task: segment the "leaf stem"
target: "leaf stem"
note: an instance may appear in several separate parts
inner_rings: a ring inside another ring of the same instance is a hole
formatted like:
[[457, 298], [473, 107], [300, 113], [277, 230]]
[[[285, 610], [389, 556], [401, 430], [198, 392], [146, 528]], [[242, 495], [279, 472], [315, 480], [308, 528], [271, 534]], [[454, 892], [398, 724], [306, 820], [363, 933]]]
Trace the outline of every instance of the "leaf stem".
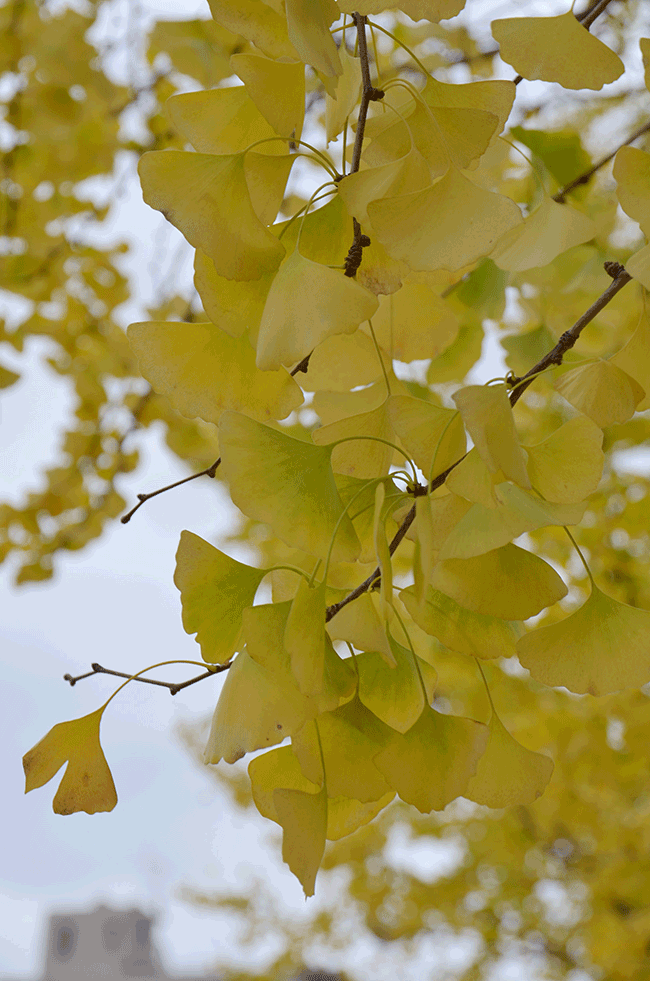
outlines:
[[591, 582], [592, 587], [595, 587], [595, 582], [593, 576], [584, 556], [575, 539], [571, 532], [569, 530], [567, 526], [562, 526], [572, 543], [579, 556]]

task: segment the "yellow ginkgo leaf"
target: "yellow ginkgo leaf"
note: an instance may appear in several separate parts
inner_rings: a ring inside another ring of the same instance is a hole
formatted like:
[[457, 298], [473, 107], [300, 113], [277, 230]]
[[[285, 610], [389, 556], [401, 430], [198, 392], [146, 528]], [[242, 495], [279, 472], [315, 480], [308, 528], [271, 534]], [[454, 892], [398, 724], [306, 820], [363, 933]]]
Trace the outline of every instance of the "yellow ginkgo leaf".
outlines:
[[[383, 379], [365, 388], [354, 391], [345, 390], [337, 391], [316, 391], [312, 403], [312, 408], [320, 418], [323, 426], [342, 420], [348, 417], [371, 411], [380, 407], [386, 399], [386, 386]], [[395, 381], [399, 387], [399, 383], [392, 373], [388, 373], [391, 384]], [[375, 352], [374, 357], [378, 360]]]
[[342, 74], [343, 70], [337, 47], [329, 30], [331, 23], [339, 18], [340, 13], [335, 0], [285, 0], [288, 36], [303, 62], [312, 66], [329, 79]]
[[557, 503], [579, 503], [595, 491], [601, 478], [604, 461], [604, 455], [601, 448], [603, 439], [602, 430], [586, 415], [578, 415], [560, 427], [541, 443], [525, 447], [528, 458], [528, 471], [532, 484], [546, 500]]
[[433, 476], [443, 472], [464, 455], [466, 448], [466, 439], [461, 417], [459, 413], [410, 396], [392, 395], [387, 402], [392, 425], [401, 442], [427, 479], [433, 468]]
[[259, 0], [208, 0], [211, 12], [215, 21], [235, 35], [241, 35], [251, 42], [269, 57], [275, 59], [284, 58], [295, 59], [297, 53], [289, 40], [286, 20], [273, 4], [268, 4]]
[[182, 531], [176, 556], [175, 583], [181, 594], [183, 625], [188, 634], [196, 633], [196, 642], [200, 644], [203, 659], [209, 663], [224, 663], [236, 652], [241, 634], [243, 610], [252, 605], [257, 589], [267, 570], [259, 569], [240, 563], [191, 532]]
[[521, 214], [515, 202], [508, 198], [479, 188], [454, 168], [450, 168], [446, 175], [427, 189], [383, 199], [369, 203], [368, 212], [375, 233], [391, 255], [406, 262], [413, 270], [435, 270], [443, 268], [453, 272], [489, 253], [504, 233], [522, 221]]
[[458, 320], [447, 303], [426, 285], [406, 282], [397, 292], [381, 298], [378, 309], [371, 321], [378, 344], [393, 358], [407, 363], [417, 359], [435, 358], [453, 343], [459, 331]]
[[[439, 496], [429, 496], [432, 528], [431, 547], [437, 551], [441, 549], [452, 531], [460, 521], [472, 508], [472, 503], [452, 493], [443, 493]], [[414, 541], [416, 536], [412, 534], [413, 527], [406, 534]]]
[[[384, 197], [419, 190], [430, 185], [431, 177], [427, 164], [418, 150], [406, 144], [404, 154], [395, 159], [346, 176], [338, 185], [339, 193], [350, 215], [357, 218], [365, 228], [370, 222], [367, 212], [368, 203]], [[364, 263], [367, 256], [364, 250]]]
[[512, 81], [494, 79], [461, 84], [453, 84], [442, 82], [430, 76], [420, 95], [430, 107], [453, 109], [466, 109], [483, 110], [498, 117], [499, 124], [494, 136], [501, 132], [510, 114], [516, 93], [516, 87]]
[[650, 89], [650, 38], [639, 38], [639, 45], [641, 50], [644, 68], [644, 76], [646, 88]]
[[375, 492], [375, 502], [373, 528], [373, 533], [376, 555], [381, 574], [380, 599], [381, 614], [385, 622], [389, 620], [389, 609], [393, 601], [393, 587], [391, 555], [387, 539], [383, 511], [385, 496], [385, 486], [383, 482], [377, 485]]
[[495, 494], [498, 503], [496, 508], [488, 508], [474, 503], [452, 528], [441, 547], [438, 559], [457, 558], [470, 558], [503, 546], [526, 532], [553, 525], [573, 525], [580, 521], [584, 513], [586, 503], [560, 504], [548, 502], [541, 499], [514, 484], [505, 482], [495, 485]]
[[626, 263], [626, 268], [630, 275], [641, 283], [646, 289], [650, 290], [650, 245], [646, 245], [630, 257]]
[[305, 93], [304, 66], [301, 61], [280, 61], [252, 53], [233, 54], [230, 62], [233, 70], [244, 83], [250, 97], [262, 115], [278, 135], [299, 138], [301, 135], [304, 117]]
[[325, 581], [311, 588], [304, 578], [300, 577], [297, 591], [291, 605], [285, 628], [282, 642], [290, 657], [291, 671], [301, 692], [308, 696], [319, 696], [325, 693], [324, 681], [325, 661], [325, 634], [326, 586]]
[[81, 718], [57, 724], [22, 758], [26, 781], [25, 792], [41, 787], [54, 777], [63, 765], [67, 763], [66, 769], [53, 802], [53, 812], [65, 815], [83, 811], [89, 814], [112, 810], [117, 803], [117, 796], [112, 776], [100, 744], [99, 733], [101, 719], [105, 706]]
[[563, 252], [593, 238], [597, 230], [595, 223], [582, 213], [566, 204], [558, 204], [549, 197], [545, 197], [541, 205], [524, 220], [523, 224], [508, 231], [496, 245], [489, 257], [502, 269], [517, 272], [547, 265]]
[[316, 429], [312, 433], [312, 439], [317, 446], [328, 445], [340, 439], [359, 436], [374, 437], [378, 439], [352, 439], [333, 448], [332, 455], [332, 467], [335, 472], [363, 479], [369, 479], [386, 475], [389, 470], [395, 450], [379, 440], [395, 442], [395, 436], [391, 424], [386, 400], [379, 407], [368, 412], [347, 417]]
[[423, 19], [436, 23], [440, 20], [455, 17], [463, 8], [466, 0], [391, 0], [387, 4], [386, 0], [339, 0], [339, 7], [342, 12], [349, 13], [356, 11], [364, 15], [372, 15], [383, 12], [387, 9], [401, 9], [413, 20], [417, 21]]
[[340, 333], [352, 333], [364, 321], [373, 316], [378, 304], [376, 297], [353, 279], [345, 276], [343, 272], [305, 258], [296, 248], [281, 266], [269, 292], [260, 325], [257, 344], [257, 366], [264, 371], [276, 370], [282, 365], [290, 366], [299, 361], [328, 336]]
[[228, 670], [213, 716], [211, 728], [204, 754], [204, 762], [216, 764], [222, 759], [229, 763], [235, 762], [249, 752], [273, 746], [302, 727], [307, 720], [318, 715], [318, 706], [301, 694], [296, 685], [284, 684], [258, 663], [245, 650], [239, 653]]
[[228, 154], [242, 152], [259, 140], [269, 140], [257, 148], [257, 152], [278, 155], [287, 153], [287, 146], [279, 140], [271, 140], [276, 133], [256, 107], [249, 95], [244, 85], [177, 94], [167, 100], [166, 107], [173, 124], [199, 153]]
[[335, 140], [343, 129], [346, 120], [354, 108], [358, 100], [361, 87], [361, 79], [360, 60], [350, 55], [344, 43], [340, 45], [338, 52], [342, 67], [342, 74], [336, 79], [335, 88], [335, 98], [326, 93], [325, 123], [326, 137], [327, 143]]
[[257, 152], [260, 148], [256, 148], [255, 152], [251, 151], [245, 154], [244, 165], [246, 181], [253, 210], [263, 225], [269, 225], [275, 220], [285, 195], [287, 180], [295, 158], [295, 154], [280, 155], [276, 156]]
[[167, 219], [181, 231], [191, 245], [204, 251], [213, 262], [218, 273], [227, 279], [254, 280], [277, 268], [284, 254], [284, 247], [259, 219], [253, 208], [246, 178], [244, 154], [217, 155], [170, 150], [147, 152], [140, 158], [139, 169], [145, 202], [163, 213]]
[[637, 221], [646, 237], [650, 237], [650, 154], [638, 148], [627, 146], [619, 148], [614, 162], [613, 175], [617, 182], [617, 195], [622, 208], [630, 217]]
[[646, 394], [642, 401], [637, 406], [637, 411], [644, 411], [650, 407], [650, 322], [645, 311], [637, 327], [625, 346], [611, 358], [610, 362], [627, 373], [631, 377], [643, 388]]
[[413, 567], [414, 583], [418, 602], [423, 603], [426, 588], [429, 583], [434, 565], [437, 557], [437, 551], [435, 547], [435, 535], [430, 495], [426, 495], [416, 498], [415, 505], [416, 514], [413, 526], [413, 533], [415, 540], [415, 549], [413, 561]]
[[414, 587], [400, 591], [400, 598], [414, 621], [427, 633], [436, 638], [446, 647], [459, 653], [484, 659], [514, 656], [516, 640], [523, 634], [520, 624], [488, 615], [476, 613], [461, 606], [448, 596], [430, 587], [426, 591], [423, 606], [418, 603]]
[[536, 555], [511, 543], [500, 548], [469, 559], [450, 559], [437, 563], [430, 578], [432, 587], [453, 598], [457, 603], [477, 613], [510, 620], [526, 620], [566, 596], [568, 589], [553, 568]]
[[[335, 474], [338, 490], [344, 505], [350, 504], [349, 512], [355, 532], [361, 543], [360, 562], [373, 562], [376, 558], [376, 551], [374, 541], [374, 508], [376, 484], [374, 480], [364, 480], [343, 474]], [[394, 512], [398, 506], [398, 500], [400, 496], [405, 503], [410, 499], [393, 485], [388, 484], [387, 498], [383, 506], [382, 516], [385, 526], [387, 538], [391, 538], [397, 532], [397, 523]], [[363, 650], [369, 648], [362, 645]]]
[[255, 353], [246, 336], [234, 338], [210, 323], [151, 322], [130, 325], [127, 333], [132, 349], [138, 360], [141, 373], [158, 393], [167, 396], [178, 411], [189, 418], [197, 417], [216, 424], [225, 410], [239, 410], [255, 418], [267, 420], [284, 418], [303, 402], [302, 392], [286, 369], [264, 372], [255, 366]]
[[494, 710], [489, 725], [489, 736], [485, 750], [479, 761], [475, 774], [470, 779], [463, 796], [478, 803], [494, 808], [502, 808], [533, 803], [543, 793], [551, 778], [555, 766], [548, 756], [526, 749], [508, 732]]
[[314, 795], [299, 790], [277, 789], [274, 793], [274, 802], [283, 833], [282, 858], [301, 883], [306, 897], [314, 896], [316, 876], [325, 850], [327, 819], [327, 798], [325, 788]]
[[590, 418], [602, 429], [612, 425], [624, 423], [633, 416], [637, 406], [646, 394], [637, 381], [610, 361], [598, 360], [591, 363], [571, 369], [559, 377], [555, 383], [556, 390], [576, 409]]
[[500, 470], [492, 474], [477, 449], [473, 447], [449, 475], [445, 483], [447, 488], [453, 493], [473, 503], [479, 503], [488, 508], [497, 507], [498, 503], [494, 490], [495, 484], [504, 480], [503, 475]]
[[388, 637], [395, 661], [395, 666], [389, 666], [379, 652], [365, 652], [356, 656], [355, 661], [358, 673], [358, 696], [361, 702], [376, 716], [389, 726], [400, 732], [405, 732], [417, 721], [425, 705], [424, 694], [417, 667], [412, 652], [396, 642], [389, 632]]
[[403, 801], [415, 805], [422, 814], [442, 809], [455, 798], [463, 794], [485, 748], [488, 737], [488, 727], [473, 720], [439, 713], [427, 706], [416, 723], [404, 734], [394, 733], [388, 744], [375, 756], [374, 763]]
[[485, 386], [475, 385], [463, 387], [452, 396], [478, 452], [492, 473], [502, 471], [506, 478], [525, 488], [530, 488], [530, 482], [526, 468], [526, 456], [519, 443], [512, 410], [505, 384]]
[[227, 279], [218, 274], [212, 261], [198, 248], [195, 252], [194, 267], [194, 284], [200, 297], [205, 312], [214, 325], [234, 338], [238, 338], [247, 332], [252, 344], [256, 341], [259, 325], [268, 293], [274, 278], [275, 271], [263, 276], [256, 280], [240, 281]]
[[[396, 662], [387, 635], [386, 628], [379, 615], [375, 597], [369, 593], [365, 593], [341, 609], [326, 625], [326, 629], [332, 640], [346, 640], [359, 650], [378, 652], [388, 664], [395, 666]], [[333, 594], [333, 602], [338, 602], [349, 593], [349, 589], [339, 589]]]
[[360, 330], [352, 334], [344, 334], [332, 335], [316, 346], [310, 358], [307, 372], [300, 375], [301, 386], [305, 391], [316, 392], [322, 390], [338, 392], [346, 392], [358, 385], [368, 385], [380, 378], [382, 374], [381, 366], [371, 337]]
[[[223, 473], [229, 484], [233, 502], [249, 517], [270, 524], [276, 534], [288, 545], [298, 548], [325, 560], [334, 531], [343, 509], [331, 467], [331, 448], [315, 446], [263, 425], [239, 413], [229, 412], [222, 415], [219, 426]], [[345, 516], [340, 523], [334, 545], [333, 558], [335, 562], [356, 560], [360, 547], [349, 517]]]
[[574, 692], [599, 696], [628, 688], [640, 687], [650, 681], [650, 612], [621, 603], [605, 594], [593, 583], [591, 594], [582, 607], [562, 621], [530, 632], [517, 642], [517, 651], [521, 664], [529, 670], [534, 678], [549, 686], [563, 686]]
[[620, 58], [603, 43], [580, 24], [572, 12], [568, 12], [559, 16], [537, 17], [530, 16], [500, 19], [492, 22], [492, 35], [499, 45], [501, 58], [525, 78], [556, 82], [569, 89], [589, 89], [598, 90], [617, 79], [624, 72], [624, 66]]

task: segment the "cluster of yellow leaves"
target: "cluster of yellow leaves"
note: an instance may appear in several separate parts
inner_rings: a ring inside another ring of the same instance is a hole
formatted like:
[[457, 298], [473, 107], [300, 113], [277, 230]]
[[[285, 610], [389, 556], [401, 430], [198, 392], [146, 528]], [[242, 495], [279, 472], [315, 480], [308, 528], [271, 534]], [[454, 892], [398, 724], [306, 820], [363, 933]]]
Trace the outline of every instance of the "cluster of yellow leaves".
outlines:
[[[557, 373], [556, 390], [578, 412], [531, 446], [522, 442], [509, 395], [510, 384], [464, 385], [446, 408], [433, 387], [407, 386], [396, 378], [394, 363], [428, 359], [430, 383], [461, 377], [477, 358], [482, 316], [489, 316], [489, 284], [534, 269], [540, 277], [563, 254], [591, 242], [599, 231], [593, 218], [544, 194], [526, 217], [493, 166], [516, 93], [515, 82], [491, 80], [452, 85], [428, 76], [422, 89], [397, 76], [384, 82], [385, 95], [357, 125], [365, 138], [360, 169], [347, 173], [349, 153], [339, 163], [326, 146], [351, 125], [360, 90], [360, 61], [329, 30], [348, 6], [332, 0], [269, 2], [210, 0], [216, 25], [243, 37], [251, 48], [229, 59], [242, 84], [173, 96], [169, 116], [191, 149], [153, 150], [138, 165], [145, 201], [172, 221], [196, 250], [195, 283], [210, 321], [199, 323], [133, 323], [127, 334], [144, 378], [183, 415], [217, 426], [222, 475], [234, 502], [250, 522], [264, 526], [277, 559], [260, 569], [238, 562], [188, 531], [180, 539], [175, 580], [181, 594], [184, 628], [195, 635], [205, 662], [230, 666], [215, 712], [205, 754], [207, 763], [234, 762], [249, 752], [268, 750], [248, 767], [257, 807], [283, 828], [283, 857], [311, 896], [327, 839], [340, 839], [370, 821], [396, 795], [423, 813], [442, 809], [460, 795], [492, 807], [529, 804], [541, 795], [551, 777], [553, 762], [510, 736], [492, 705], [484, 721], [435, 708], [438, 660], [448, 652], [467, 658], [480, 687], [484, 662], [517, 654], [534, 679], [578, 693], [605, 694], [650, 682], [650, 613], [619, 601], [595, 586], [580, 609], [562, 620], [526, 631], [523, 622], [561, 601], [568, 589], [550, 563], [513, 543], [519, 536], [579, 523], [603, 472], [602, 430], [628, 422], [650, 393], [649, 329], [645, 319], [619, 354]], [[567, 88], [599, 89], [622, 74], [621, 60], [568, 12], [558, 17], [510, 18], [492, 24], [503, 58], [527, 78], [555, 81]], [[624, 147], [615, 166], [621, 205], [645, 230], [650, 224], [647, 153]], [[313, 193], [330, 199], [314, 211], [312, 198], [286, 219], [287, 183], [298, 154], [307, 155], [329, 178]], [[315, 73], [327, 96], [324, 149], [302, 145], [306, 83]], [[46, 781], [66, 757], [54, 729], [47, 738], [47, 764], [37, 746], [26, 759], [32, 787]], [[403, 0], [400, 10], [436, 21], [457, 12], [463, 3]], [[343, 269], [356, 221], [371, 241], [355, 278]], [[322, 425], [311, 432], [289, 432], [306, 394]], [[381, 592], [336, 606], [377, 565]], [[388, 538], [402, 521], [408, 529], [403, 569], [392, 553]], [[267, 572], [274, 575], [273, 602], [255, 605], [256, 591]], [[536, 338], [512, 347], [530, 369]], [[464, 279], [455, 296], [447, 300], [439, 287]], [[386, 7], [371, 1], [353, 9], [364, 15]], [[430, 492], [430, 480], [451, 469], [445, 484]]]

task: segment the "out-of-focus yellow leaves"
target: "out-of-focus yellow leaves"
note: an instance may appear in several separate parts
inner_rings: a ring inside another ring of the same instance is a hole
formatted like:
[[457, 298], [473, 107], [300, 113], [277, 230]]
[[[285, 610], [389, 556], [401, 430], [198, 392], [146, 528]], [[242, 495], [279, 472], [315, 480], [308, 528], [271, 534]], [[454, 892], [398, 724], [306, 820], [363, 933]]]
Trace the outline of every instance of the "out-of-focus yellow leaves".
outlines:
[[459, 413], [413, 397], [393, 395], [388, 399], [388, 407], [392, 426], [409, 454], [428, 479], [433, 469], [433, 476], [440, 474], [464, 455], [466, 448], [466, 439], [461, 417]]
[[650, 90], [650, 38], [640, 38], [639, 43], [642, 55], [644, 68], [644, 75], [646, 87]]
[[339, 18], [340, 14], [335, 0], [285, 0], [288, 35], [299, 56], [305, 64], [311, 65], [325, 76], [331, 78], [341, 75], [343, 71], [337, 47], [329, 30], [331, 23]]
[[326, 93], [325, 127], [327, 143], [335, 140], [344, 127], [346, 120], [354, 108], [358, 100], [361, 87], [361, 72], [359, 59], [350, 55], [344, 43], [340, 45], [338, 51], [343, 73], [337, 77], [335, 84], [335, 98]]
[[253, 417], [266, 420], [284, 418], [304, 401], [301, 390], [289, 373], [282, 367], [273, 371], [260, 371], [255, 365], [255, 353], [246, 337], [232, 337], [211, 323], [133, 323], [128, 330], [128, 337], [143, 375], [157, 392], [167, 396], [178, 411], [190, 418], [197, 417], [216, 424], [225, 410], [241, 411]]
[[599, 89], [617, 79], [624, 72], [624, 66], [620, 58], [603, 43], [580, 24], [572, 12], [568, 12], [562, 15], [550, 17], [521, 17], [500, 19], [492, 22], [492, 33], [500, 48], [500, 57], [525, 78], [556, 82], [569, 89]]
[[475, 774], [471, 777], [463, 795], [469, 799], [492, 808], [501, 808], [532, 803], [543, 793], [553, 773], [554, 763], [548, 756], [528, 750], [512, 737], [493, 710], [489, 725], [489, 736], [485, 750], [479, 761]]
[[[331, 448], [314, 446], [256, 422], [239, 413], [229, 412], [222, 415], [219, 426], [222, 469], [228, 483], [233, 501], [244, 513], [257, 520], [267, 522], [283, 541], [322, 559], [326, 557], [334, 530], [343, 508], [331, 467]], [[333, 550], [334, 561], [355, 561], [359, 551], [359, 544], [349, 519], [346, 515], [340, 523]], [[261, 460], [264, 468], [260, 474]]]
[[104, 811], [111, 811], [117, 803], [117, 796], [112, 776], [100, 744], [99, 734], [100, 724], [105, 705], [94, 712], [81, 718], [57, 724], [22, 758], [26, 781], [25, 792], [41, 787], [54, 777], [63, 765], [67, 763], [66, 769], [53, 802], [54, 813], [66, 815], [81, 811], [91, 814]]
[[643, 400], [645, 392], [636, 380], [612, 362], [599, 359], [592, 363], [571, 369], [559, 377], [555, 383], [555, 387], [565, 399], [579, 411], [589, 417], [602, 429], [617, 423], [624, 423], [633, 416], [639, 403]]
[[455, 798], [463, 794], [485, 748], [488, 737], [488, 728], [475, 720], [442, 714], [427, 706], [414, 726], [404, 734], [394, 733], [390, 741], [375, 757], [375, 763], [390, 785], [404, 801], [415, 806], [423, 813], [442, 809]]
[[650, 612], [617, 601], [608, 596], [592, 583], [592, 591], [586, 602], [574, 613], [562, 621], [531, 631], [517, 642], [517, 652], [522, 665], [530, 670], [534, 678], [550, 686], [563, 686], [574, 692], [599, 696], [624, 689], [640, 687], [650, 681]]
[[427, 189], [382, 199], [368, 204], [368, 214], [376, 234], [391, 255], [406, 262], [413, 270], [434, 270], [443, 268], [453, 272], [489, 253], [497, 242], [509, 229], [522, 221], [521, 214], [516, 204], [507, 197], [484, 190], [471, 182], [453, 167], [446, 175]]
[[610, 363], [622, 370], [639, 384], [645, 391], [645, 396], [637, 406], [637, 411], [644, 411], [650, 408], [650, 323], [647, 315], [644, 311], [637, 327], [625, 346], [610, 359]]
[[513, 544], [509, 544], [500, 548], [469, 559], [450, 559], [438, 563], [434, 568], [430, 582], [433, 588], [451, 597], [462, 606], [481, 614], [512, 620], [525, 620], [563, 598], [567, 593], [567, 588], [553, 568], [536, 555]]
[[622, 208], [633, 219], [638, 222], [646, 238], [650, 237], [650, 154], [640, 149], [625, 145], [618, 150], [614, 164], [613, 175], [617, 182], [617, 195]]
[[270, 289], [260, 324], [257, 345], [257, 366], [264, 371], [276, 370], [282, 365], [291, 366], [310, 353], [312, 349], [330, 335], [355, 331], [360, 323], [372, 317], [377, 308], [377, 299], [371, 292], [341, 272], [306, 258], [296, 249], [281, 266]]
[[596, 224], [589, 218], [567, 204], [558, 204], [549, 197], [545, 197], [541, 205], [518, 226], [507, 232], [497, 244], [489, 257], [501, 268], [513, 272], [519, 272], [535, 267], [546, 266], [563, 252], [593, 238], [597, 232]]
[[271, 59], [287, 58], [295, 59], [296, 52], [288, 38], [286, 19], [276, 10], [273, 4], [268, 4], [260, 0], [208, 0], [213, 19], [233, 33], [243, 35]]
[[428, 586], [425, 595], [425, 601], [422, 606], [418, 603], [414, 587], [410, 587], [400, 592], [400, 598], [416, 624], [451, 650], [483, 659], [514, 656], [515, 644], [522, 632], [520, 625], [494, 616], [476, 613], [461, 606], [455, 600]]
[[[145, 202], [163, 213], [167, 219], [179, 229], [191, 245], [204, 251], [213, 262], [218, 273], [229, 279], [247, 280], [256, 279], [277, 268], [284, 254], [283, 246], [258, 218], [253, 207], [247, 181], [243, 154], [217, 155], [170, 150], [145, 153], [140, 159], [139, 170]], [[277, 158], [285, 171], [285, 183], [294, 157]]]
[[505, 384], [486, 386], [467, 386], [454, 393], [453, 398], [461, 414], [464, 423], [480, 455], [492, 473], [502, 471], [505, 477], [525, 488], [531, 487], [527, 472], [525, 454], [519, 443], [512, 410]]
[[556, 430], [545, 440], [533, 446], [524, 447], [528, 457], [528, 471], [532, 485], [546, 500], [557, 503], [579, 503], [596, 490], [601, 477], [605, 458], [602, 449], [602, 430], [586, 415], [578, 415]]
[[245, 53], [233, 55], [231, 59], [231, 66], [244, 83], [250, 97], [262, 115], [269, 123], [278, 135], [299, 138], [303, 127], [305, 95], [304, 66], [300, 61], [288, 62], [279, 61], [257, 54]]
[[182, 531], [176, 556], [175, 583], [181, 594], [184, 628], [188, 634], [196, 633], [196, 642], [200, 644], [203, 659], [209, 663], [224, 663], [236, 652], [241, 634], [243, 610], [252, 605], [257, 589], [267, 570], [253, 568], [232, 558], [191, 532]]

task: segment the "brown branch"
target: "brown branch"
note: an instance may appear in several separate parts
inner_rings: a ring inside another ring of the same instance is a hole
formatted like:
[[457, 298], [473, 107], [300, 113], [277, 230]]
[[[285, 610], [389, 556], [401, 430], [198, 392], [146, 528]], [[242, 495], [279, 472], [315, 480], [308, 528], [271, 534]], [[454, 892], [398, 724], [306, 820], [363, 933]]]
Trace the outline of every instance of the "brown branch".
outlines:
[[600, 160], [589, 169], [570, 182], [553, 196], [553, 200], [558, 203], [563, 203], [567, 194], [577, 187], [588, 183], [594, 174], [611, 160], [621, 148], [630, 144], [650, 130], [650, 121], [639, 128], [626, 140], [613, 151]]
[[105, 674], [144, 683], [168, 688], [171, 695], [175, 695], [181, 690], [207, 678], [220, 673], [228, 669], [233, 661], [229, 661], [224, 664], [216, 665], [204, 673], [186, 681], [178, 683], [166, 682], [140, 676], [134, 677], [130, 674], [106, 668], [95, 662], [91, 664], [92, 671], [75, 677], [67, 673], [62, 677], [73, 687], [79, 681], [97, 674]]
[[370, 76], [369, 59], [365, 29], [367, 18], [355, 12], [352, 16], [357, 29], [359, 53], [362, 81], [362, 93], [359, 111], [350, 173], [355, 173], [359, 170], [368, 109], [370, 101], [378, 101], [384, 98], [384, 91], [373, 87]]
[[[570, 329], [562, 335], [553, 349], [549, 352], [521, 378], [511, 377], [510, 382], [513, 387], [510, 396], [510, 402], [513, 407], [526, 389], [544, 369], [552, 365], [560, 365], [565, 355], [576, 343], [582, 331], [611, 300], [632, 278], [620, 264], [615, 262], [606, 262], [605, 271], [615, 280]], [[380, 570], [378, 566], [366, 580], [340, 601], [327, 608], [326, 615], [326, 622], [330, 621], [341, 609], [370, 589], [377, 586], [380, 580]], [[415, 505], [413, 505], [400, 525], [389, 546], [391, 557], [405, 536], [415, 517]], [[432, 480], [428, 488], [417, 485], [413, 491], [417, 497], [432, 492], [443, 484], [449, 474], [465, 457], [461, 457], [442, 473]]]
[[152, 498], [167, 491], [205, 475], [214, 478], [218, 467], [221, 462], [221, 456], [209, 467], [199, 472], [190, 475], [175, 482], [171, 483], [152, 492], [137, 494], [138, 502], [131, 510], [120, 519], [121, 523], [125, 524], [129, 522], [133, 516], [142, 505]]

